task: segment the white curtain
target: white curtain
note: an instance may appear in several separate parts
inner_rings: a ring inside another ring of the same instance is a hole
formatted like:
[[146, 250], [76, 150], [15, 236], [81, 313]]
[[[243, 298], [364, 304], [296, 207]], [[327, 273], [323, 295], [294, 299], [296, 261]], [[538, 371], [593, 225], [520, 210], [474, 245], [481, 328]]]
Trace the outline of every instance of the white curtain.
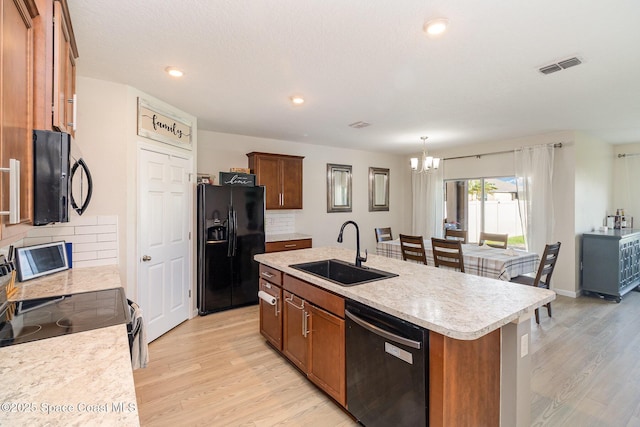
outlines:
[[444, 208], [443, 191], [443, 167], [441, 162], [441, 167], [428, 173], [422, 173], [412, 172], [412, 193], [413, 197], [412, 216], [412, 235], [420, 235], [425, 238], [436, 237], [442, 237], [443, 233], [443, 212]]
[[541, 145], [530, 147], [526, 147], [515, 151], [516, 180], [522, 226], [525, 234], [525, 243], [528, 251], [542, 253], [547, 243], [552, 243], [554, 222], [553, 199], [553, 173], [554, 151], [553, 145]]
[[638, 184], [640, 184], [640, 155], [626, 155], [623, 159], [625, 178], [622, 183], [623, 189], [622, 195], [624, 199], [619, 202], [619, 208], [623, 208], [626, 216], [630, 216], [634, 217], [634, 228], [639, 228], [640, 214], [640, 194]]

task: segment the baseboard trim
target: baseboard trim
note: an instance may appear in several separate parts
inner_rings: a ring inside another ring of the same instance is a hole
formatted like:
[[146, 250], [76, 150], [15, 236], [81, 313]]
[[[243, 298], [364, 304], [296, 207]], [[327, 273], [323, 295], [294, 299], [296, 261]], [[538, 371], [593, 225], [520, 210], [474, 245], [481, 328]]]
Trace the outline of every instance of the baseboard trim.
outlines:
[[565, 290], [559, 289], [551, 289], [556, 292], [556, 294], [573, 298], [576, 298], [582, 295], [582, 290], [577, 291], [579, 292]]

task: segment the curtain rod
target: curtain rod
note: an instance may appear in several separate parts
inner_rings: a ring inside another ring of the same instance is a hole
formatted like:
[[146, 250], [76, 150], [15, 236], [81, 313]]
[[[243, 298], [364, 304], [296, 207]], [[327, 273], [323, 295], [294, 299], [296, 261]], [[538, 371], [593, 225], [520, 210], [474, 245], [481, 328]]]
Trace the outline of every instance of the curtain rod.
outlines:
[[620, 153], [622, 154], [618, 154], [617, 157], [620, 158], [631, 157], [640, 155], [640, 153]]
[[[508, 150], [493, 152], [478, 154], [453, 157], [445, 158], [442, 160], [449, 160], [469, 158], [475, 157], [476, 158], [481, 158], [482, 156], [495, 155], [501, 154], [512, 153], [515, 151], [522, 149], [526, 147], [521, 147], [521, 148], [513, 150]], [[563, 143], [556, 143], [547, 145], [552, 146], [555, 148], [561, 148], [563, 147]]]

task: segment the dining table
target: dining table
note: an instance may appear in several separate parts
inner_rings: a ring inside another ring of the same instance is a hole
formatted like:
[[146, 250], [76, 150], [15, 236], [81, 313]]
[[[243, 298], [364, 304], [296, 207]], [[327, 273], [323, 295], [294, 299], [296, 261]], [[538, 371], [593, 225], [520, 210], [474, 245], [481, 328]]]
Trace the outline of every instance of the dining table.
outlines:
[[[462, 249], [465, 273], [492, 278], [505, 281], [509, 281], [513, 278], [520, 275], [535, 272], [539, 266], [540, 256], [536, 253], [513, 248], [497, 248], [486, 245], [470, 244], [462, 244]], [[392, 258], [403, 259], [399, 239], [377, 242], [376, 254]], [[433, 252], [430, 239], [424, 239], [424, 246], [428, 265], [434, 266]]]

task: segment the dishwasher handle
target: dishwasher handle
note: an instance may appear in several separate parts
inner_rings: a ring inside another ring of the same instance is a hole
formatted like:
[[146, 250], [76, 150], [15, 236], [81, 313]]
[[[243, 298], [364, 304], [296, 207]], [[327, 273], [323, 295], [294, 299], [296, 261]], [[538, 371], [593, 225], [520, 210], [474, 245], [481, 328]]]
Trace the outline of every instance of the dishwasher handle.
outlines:
[[363, 328], [373, 333], [391, 341], [413, 348], [417, 349], [421, 349], [422, 343], [418, 341], [412, 340], [398, 335], [385, 330], [366, 321], [345, 309], [345, 316], [347, 317]]

